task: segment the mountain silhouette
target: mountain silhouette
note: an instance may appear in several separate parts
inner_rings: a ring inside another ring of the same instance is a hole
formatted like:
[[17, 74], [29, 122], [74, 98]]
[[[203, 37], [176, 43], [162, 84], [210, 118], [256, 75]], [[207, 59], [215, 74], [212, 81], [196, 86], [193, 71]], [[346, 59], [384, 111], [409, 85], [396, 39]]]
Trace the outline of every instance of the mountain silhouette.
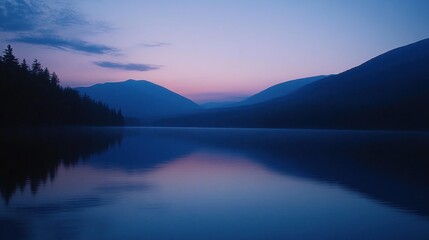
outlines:
[[137, 119], [143, 122], [149, 121], [162, 118], [175, 116], [192, 113], [200, 109], [200, 106], [188, 99], [165, 88], [145, 80], [130, 80], [132, 79], [126, 81], [97, 84], [89, 87], [83, 87], [75, 88], [82, 94], [86, 94], [92, 98], [106, 103], [111, 106], [121, 109], [124, 116]]
[[220, 108], [226, 107], [230, 107], [234, 105], [240, 103], [236, 101], [212, 101], [214, 102], [209, 102], [201, 104], [200, 105], [207, 109]]
[[269, 101], [249, 106], [213, 110], [180, 118], [168, 119], [155, 123], [162, 125], [197, 126], [249, 127], [298, 128], [329, 128], [352, 129], [429, 129], [429, 67], [429, 38], [415, 43], [389, 51], [345, 72], [316, 81], [305, 86], [286, 96]]
[[255, 104], [271, 100], [285, 96], [292, 93], [302, 87], [306, 85], [316, 81], [324, 78], [329, 75], [321, 75], [317, 76], [292, 80], [277, 84], [268, 88], [249, 97], [242, 101], [229, 105], [229, 107], [233, 107], [249, 105]]

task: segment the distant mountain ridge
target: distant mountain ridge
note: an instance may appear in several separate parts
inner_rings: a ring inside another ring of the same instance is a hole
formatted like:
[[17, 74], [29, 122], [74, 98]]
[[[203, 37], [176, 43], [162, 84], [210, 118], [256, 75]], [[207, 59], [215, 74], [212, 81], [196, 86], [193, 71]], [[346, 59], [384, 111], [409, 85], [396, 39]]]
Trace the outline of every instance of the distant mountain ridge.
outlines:
[[205, 108], [209, 109], [214, 108], [219, 108], [228, 107], [238, 103], [239, 102], [233, 101], [222, 101], [216, 102], [218, 101], [214, 101], [212, 102], [208, 102], [201, 104], [199, 104]]
[[291, 80], [274, 85], [253, 95], [246, 99], [237, 103], [232, 104], [227, 107], [235, 107], [255, 104], [260, 103], [278, 98], [283, 97], [294, 92], [295, 91], [304, 86], [311, 83], [327, 77], [328, 75], [320, 75], [318, 76], [310, 77]]
[[318, 75], [320, 76], [309, 77], [297, 79], [290, 80], [280, 83], [276, 84], [265, 89], [240, 101], [220, 102], [209, 102], [200, 105], [207, 109], [224, 108], [236, 107], [257, 104], [263, 102], [268, 101], [288, 95], [302, 87], [313, 82], [324, 78], [331, 75]]
[[145, 80], [136, 80], [131, 79], [121, 82], [111, 82], [98, 84], [88, 87], [82, 87], [74, 88], [82, 94], [86, 94], [92, 98], [106, 103], [113, 107], [121, 109], [124, 116], [138, 119], [144, 121], [150, 121], [162, 118], [182, 115], [192, 113], [201, 109], [201, 106], [186, 98], [165, 88]]
[[374, 129], [429, 129], [429, 38], [415, 43], [389, 51], [345, 72], [316, 81], [300, 88], [294, 92], [284, 97], [250, 106], [213, 110], [180, 118], [168, 119], [155, 123], [161, 125], [190, 126], [243, 127], [304, 128]]

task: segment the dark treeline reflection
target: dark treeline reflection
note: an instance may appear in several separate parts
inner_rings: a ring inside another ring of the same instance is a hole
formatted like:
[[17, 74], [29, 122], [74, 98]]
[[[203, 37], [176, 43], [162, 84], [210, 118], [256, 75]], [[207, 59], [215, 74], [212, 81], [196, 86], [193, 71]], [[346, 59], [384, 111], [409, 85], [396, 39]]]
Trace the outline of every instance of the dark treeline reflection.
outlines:
[[170, 161], [174, 161], [198, 151], [205, 150], [244, 155], [249, 159], [257, 162], [271, 170], [286, 175], [314, 181], [338, 184], [384, 204], [429, 217], [429, 174], [429, 133], [417, 132], [351, 131], [239, 129], [121, 128], [63, 128], [47, 131], [42, 129], [29, 131], [21, 130], [2, 134], [1, 143], [0, 182], [0, 191], [3, 198], [7, 203], [16, 191], [24, 188], [26, 184], [30, 185], [32, 191], [36, 192], [39, 185], [55, 177], [56, 170], [60, 164], [71, 166], [95, 154], [100, 153], [121, 142], [121, 146], [104, 153], [98, 157], [93, 157], [85, 163], [100, 168], [122, 169], [126, 171], [150, 171]]
[[[167, 144], [160, 143], [159, 147], [169, 151], [171, 156], [177, 155], [171, 151], [191, 152], [201, 148], [214, 148], [235, 153], [241, 153], [273, 170], [287, 175], [342, 185], [347, 188], [373, 198], [377, 201], [429, 217], [429, 174], [429, 134], [422, 132], [393, 132], [298, 130], [202, 129], [174, 129], [162, 130], [145, 130], [145, 134], [149, 136], [151, 131], [159, 137], [163, 136], [171, 143]], [[172, 139], [180, 143], [181, 148], [172, 143]]]
[[0, 193], [6, 205], [19, 188], [22, 191], [28, 184], [34, 194], [35, 194], [41, 184], [54, 180], [59, 165], [72, 166], [87, 159], [94, 154], [98, 154], [113, 146], [120, 144], [122, 137], [122, 129], [111, 129], [107, 131], [105, 128], [70, 128], [55, 128], [3, 129], [0, 133], [0, 144], [1, 148], [0, 155]]

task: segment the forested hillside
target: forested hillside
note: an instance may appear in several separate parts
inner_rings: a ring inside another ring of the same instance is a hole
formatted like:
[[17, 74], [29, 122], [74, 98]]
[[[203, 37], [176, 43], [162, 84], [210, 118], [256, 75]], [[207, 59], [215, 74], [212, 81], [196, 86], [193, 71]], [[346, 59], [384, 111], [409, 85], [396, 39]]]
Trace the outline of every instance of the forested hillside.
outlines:
[[64, 87], [60, 86], [58, 77], [55, 72], [51, 74], [48, 68], [43, 68], [40, 62], [36, 58], [30, 66], [26, 63], [25, 59], [21, 62], [14, 56], [12, 47], [10, 45], [4, 50], [3, 55], [0, 59], [0, 123], [4, 126], [20, 126], [75, 125], [123, 125], [123, 117], [120, 111], [112, 109], [102, 102], [97, 102], [86, 96], [82, 96], [76, 91], [68, 87]]

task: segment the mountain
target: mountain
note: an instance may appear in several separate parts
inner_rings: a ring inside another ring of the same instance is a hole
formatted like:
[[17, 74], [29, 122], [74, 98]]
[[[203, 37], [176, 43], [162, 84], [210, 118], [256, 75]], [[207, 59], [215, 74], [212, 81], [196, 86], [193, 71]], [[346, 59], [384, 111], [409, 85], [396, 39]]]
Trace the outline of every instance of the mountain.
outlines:
[[281, 97], [285, 96], [293, 92], [306, 85], [316, 81], [324, 78], [329, 75], [321, 75], [319, 76], [309, 77], [287, 81], [270, 87], [244, 100], [227, 106], [231, 107], [235, 107], [239, 106], [250, 105], [267, 101], [275, 99]]
[[80, 87], [75, 89], [82, 94], [86, 94], [92, 98], [106, 103], [110, 106], [121, 109], [124, 116], [141, 120], [143, 122], [155, 120], [161, 118], [177, 116], [192, 113], [202, 108], [199, 105], [184, 97], [165, 88], [145, 80], [130, 80], [120, 82], [114, 82], [98, 84], [88, 87]]
[[185, 117], [164, 120], [157, 123], [164, 125], [199, 126], [248, 127], [299, 128], [375, 129], [429, 129], [429, 38], [415, 43], [389, 51], [345, 72], [316, 81], [307, 85], [284, 97], [249, 106], [238, 107], [207, 111]]
[[218, 102], [209, 102], [201, 104], [200, 105], [207, 109], [216, 108], [221, 108], [231, 106], [234, 104], [238, 104], [237, 103], [236, 101], [222, 101]]

